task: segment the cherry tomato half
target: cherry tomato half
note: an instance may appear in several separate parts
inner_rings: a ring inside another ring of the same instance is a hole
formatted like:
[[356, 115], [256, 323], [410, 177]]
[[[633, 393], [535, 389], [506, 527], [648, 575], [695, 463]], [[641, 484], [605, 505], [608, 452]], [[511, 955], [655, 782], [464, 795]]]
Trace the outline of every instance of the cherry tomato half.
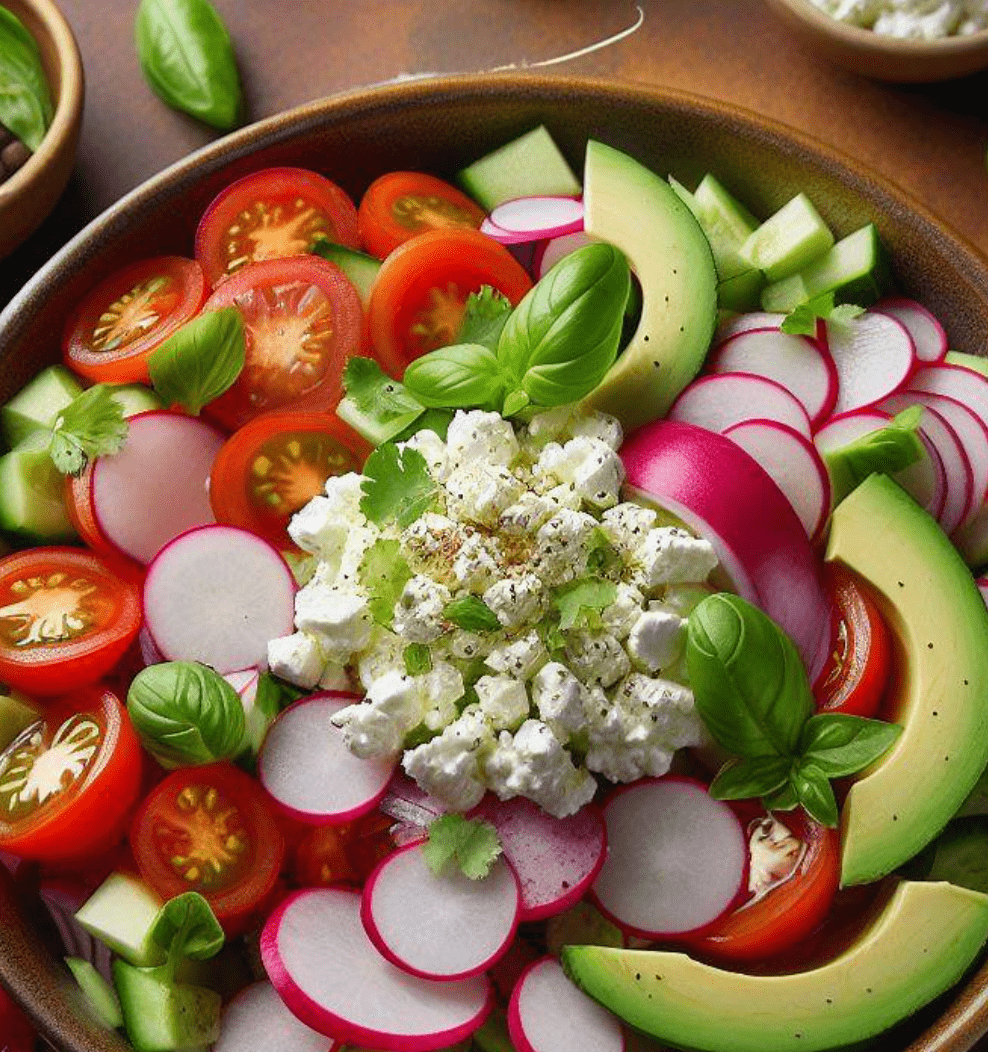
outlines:
[[277, 167], [252, 173], [226, 187], [211, 203], [201, 219], [196, 236], [196, 257], [202, 265], [209, 283], [216, 286], [250, 263], [306, 254], [316, 239], [323, 238], [355, 249], [360, 248], [356, 208], [347, 194], [336, 184], [312, 171], [297, 168]]
[[359, 228], [367, 252], [382, 259], [394, 249], [418, 234], [435, 229], [478, 229], [486, 216], [482, 208], [457, 188], [436, 177], [422, 173], [401, 171], [386, 174], [376, 179], [362, 197], [358, 211]]
[[372, 812], [347, 824], [319, 826], [308, 832], [292, 853], [292, 875], [301, 887], [319, 887], [341, 882], [362, 885], [380, 861], [394, 849], [395, 844], [390, 832], [394, 823], [389, 817], [378, 812]]
[[0, 986], [0, 1037], [4, 1041], [0, 1048], [5, 1052], [32, 1052], [36, 1047], [36, 1040], [34, 1031], [26, 1016], [18, 1009], [4, 989]]
[[890, 673], [892, 647], [889, 632], [878, 606], [865, 585], [848, 570], [832, 563], [828, 568], [828, 586], [832, 600], [831, 637], [832, 643], [829, 659], [813, 687], [818, 710], [870, 717], [879, 711]]
[[274, 891], [285, 852], [284, 841], [264, 793], [256, 781], [230, 763], [220, 763], [176, 770], [163, 779], [141, 804], [131, 827], [130, 842], [142, 877], [165, 899], [193, 889], [208, 900], [228, 936], [243, 932]]
[[360, 470], [372, 447], [332, 413], [282, 413], [263, 414], [235, 432], [221, 448], [213, 464], [209, 490], [210, 501], [217, 521], [249, 529], [282, 548], [295, 548], [286, 530], [290, 517], [315, 496], [322, 494], [326, 478]]
[[63, 338], [63, 353], [67, 366], [92, 381], [116, 383], [149, 382], [147, 359], [151, 352], [180, 327], [197, 314], [206, 297], [207, 287], [202, 269], [196, 261], [167, 255], [137, 262], [110, 276], [89, 293], [70, 317]]
[[397, 248], [383, 262], [371, 293], [368, 316], [370, 336], [375, 353], [385, 370], [399, 380], [409, 362], [430, 351], [455, 342], [469, 294], [489, 284], [516, 305], [531, 287], [530, 277], [507, 249], [477, 230], [432, 230], [418, 235]]
[[32, 695], [53, 695], [98, 680], [116, 664], [138, 632], [141, 618], [140, 591], [133, 579], [118, 575], [106, 560], [84, 549], [55, 547], [26, 550], [0, 560], [0, 679]]
[[119, 699], [103, 687], [93, 684], [54, 700], [39, 719], [10, 743], [0, 755], [0, 848], [18, 856], [44, 862], [53, 862], [96, 855], [110, 847], [124, 832], [129, 813], [138, 796], [142, 769], [142, 753], [139, 740]]
[[207, 311], [233, 306], [239, 310], [245, 323], [246, 363], [236, 382], [207, 408], [208, 414], [232, 431], [264, 412], [284, 409], [326, 411], [334, 409], [342, 396], [342, 372], [347, 359], [361, 351], [363, 310], [356, 289], [336, 265], [311, 255], [251, 264], [227, 280], [214, 292], [203, 308]]

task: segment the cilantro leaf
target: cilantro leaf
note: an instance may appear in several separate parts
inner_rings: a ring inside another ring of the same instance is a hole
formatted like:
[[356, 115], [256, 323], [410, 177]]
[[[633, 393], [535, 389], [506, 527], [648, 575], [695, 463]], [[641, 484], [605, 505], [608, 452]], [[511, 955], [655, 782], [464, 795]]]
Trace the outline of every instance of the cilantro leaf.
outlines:
[[124, 444], [128, 429], [122, 406], [113, 396], [111, 385], [98, 384], [82, 392], [57, 415], [51, 433], [49, 452], [56, 469], [67, 475], [78, 475], [92, 457], [118, 453]]
[[361, 586], [368, 597], [368, 605], [375, 622], [385, 627], [391, 627], [395, 606], [406, 584], [414, 576], [400, 552], [400, 541], [381, 538], [366, 550], [359, 566], [358, 573]]
[[500, 623], [496, 615], [484, 601], [478, 597], [470, 595], [453, 600], [444, 607], [443, 615], [446, 620], [458, 627], [465, 630], [475, 632], [495, 631], [500, 628]]
[[552, 596], [553, 602], [560, 615], [559, 628], [564, 631], [578, 627], [599, 627], [601, 612], [613, 604], [617, 597], [617, 587], [615, 583], [590, 577], [584, 577], [572, 581], [553, 590]]
[[433, 666], [432, 655], [429, 645], [421, 643], [413, 643], [406, 646], [403, 651], [403, 659], [407, 675], [414, 676], [430, 672]]
[[480, 344], [492, 351], [496, 351], [501, 332], [512, 310], [511, 304], [507, 297], [489, 285], [484, 285], [478, 292], [472, 293], [468, 296], [463, 317], [454, 344]]
[[828, 320], [836, 324], [846, 324], [862, 313], [864, 309], [853, 304], [843, 304], [835, 307], [834, 292], [827, 292], [812, 298], [792, 310], [781, 323], [781, 331], [788, 334], [815, 336], [818, 319]]
[[587, 561], [586, 568], [589, 574], [596, 576], [606, 575], [621, 568], [622, 562], [620, 554], [610, 541], [602, 529], [598, 527], [591, 532], [587, 547]]
[[461, 814], [447, 813], [434, 820], [428, 828], [428, 839], [422, 846], [424, 857], [431, 871], [439, 876], [450, 863], [455, 863], [468, 878], [476, 881], [486, 876], [497, 858], [503, 851], [495, 826], [480, 820], [468, 820]]
[[[368, 438], [387, 434], [392, 439], [418, 420], [425, 411], [425, 407], [411, 395], [404, 385], [386, 374], [374, 359], [357, 356], [350, 359], [345, 366], [342, 377], [345, 394], [336, 411], [341, 418]], [[368, 423], [373, 428], [374, 436], [369, 434]]]
[[369, 520], [379, 526], [393, 519], [401, 529], [407, 527], [433, 506], [438, 494], [438, 486], [430, 476], [426, 460], [416, 449], [399, 449], [392, 443], [384, 443], [369, 456], [364, 466], [360, 509]]

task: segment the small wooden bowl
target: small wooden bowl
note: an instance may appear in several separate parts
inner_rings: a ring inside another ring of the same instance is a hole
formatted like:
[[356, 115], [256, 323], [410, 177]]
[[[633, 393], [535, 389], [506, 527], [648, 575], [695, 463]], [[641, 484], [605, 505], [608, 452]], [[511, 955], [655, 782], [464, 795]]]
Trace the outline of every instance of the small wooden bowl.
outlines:
[[838, 65], [873, 79], [896, 82], [932, 82], [960, 77], [988, 68], [988, 31], [933, 40], [901, 39], [843, 23], [831, 17], [809, 0], [765, 0], [804, 42]]
[[0, 184], [0, 259], [4, 258], [29, 236], [49, 214], [67, 184], [74, 161], [81, 123], [84, 94], [83, 68], [77, 45], [69, 25], [51, 0], [3, 0], [3, 4], [23, 22], [38, 44], [55, 106], [54, 118], [39, 148], [15, 174]]

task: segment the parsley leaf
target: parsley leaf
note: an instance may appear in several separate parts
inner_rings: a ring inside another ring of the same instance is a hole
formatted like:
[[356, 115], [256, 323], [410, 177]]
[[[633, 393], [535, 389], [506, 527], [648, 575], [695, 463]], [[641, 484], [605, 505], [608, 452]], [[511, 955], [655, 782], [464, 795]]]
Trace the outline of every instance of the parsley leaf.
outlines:
[[579, 627], [599, 628], [601, 612], [613, 604], [617, 597], [617, 587], [615, 583], [590, 577], [584, 577], [572, 581], [553, 590], [552, 596], [553, 602], [560, 615], [559, 628], [564, 631]]
[[467, 299], [464, 314], [454, 344], [480, 344], [492, 351], [496, 351], [502, 330], [512, 310], [511, 304], [507, 297], [489, 285], [485, 285], [477, 292], [471, 293]]
[[381, 538], [366, 550], [359, 566], [358, 573], [361, 586], [368, 597], [368, 605], [375, 622], [390, 629], [395, 606], [406, 584], [414, 576], [400, 552], [400, 541]]
[[50, 456], [57, 470], [67, 475], [78, 475], [92, 457], [118, 453], [124, 444], [128, 429], [121, 404], [113, 397], [111, 385], [98, 384], [82, 392], [57, 415], [52, 428], [49, 449]]
[[433, 506], [438, 494], [438, 486], [430, 476], [425, 458], [416, 450], [407, 448], [400, 451], [394, 443], [386, 443], [371, 453], [364, 466], [360, 509], [369, 520], [379, 526], [393, 519], [401, 529], [407, 527]]
[[410, 394], [404, 385], [386, 374], [374, 359], [357, 356], [350, 359], [345, 366], [342, 377], [345, 394], [336, 411], [338, 416], [364, 435], [367, 423], [373, 426], [374, 436], [367, 433], [366, 438], [383, 435], [393, 438], [414, 423], [425, 411], [425, 407]]
[[476, 596], [469, 595], [450, 601], [443, 610], [444, 619], [464, 630], [475, 632], [495, 631], [500, 628], [500, 623], [496, 615], [484, 601]]
[[422, 849], [426, 861], [433, 873], [439, 875], [451, 863], [455, 863], [468, 878], [476, 881], [486, 876], [497, 858], [503, 851], [495, 826], [480, 820], [469, 820], [460, 814], [447, 813], [434, 820], [428, 828], [428, 838]]

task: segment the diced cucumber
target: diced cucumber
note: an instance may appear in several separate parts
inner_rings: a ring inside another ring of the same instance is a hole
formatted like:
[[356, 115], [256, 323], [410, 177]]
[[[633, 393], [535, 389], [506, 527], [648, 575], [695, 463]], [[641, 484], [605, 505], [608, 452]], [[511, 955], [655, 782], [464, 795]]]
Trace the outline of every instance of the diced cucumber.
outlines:
[[311, 251], [315, 254], [337, 265], [356, 288], [364, 308], [368, 304], [371, 291], [381, 265], [381, 261], [370, 255], [321, 238], [316, 242]]
[[116, 385], [112, 392], [113, 398], [122, 406], [124, 418], [129, 417], [145, 412], [164, 409], [164, 402], [154, 390], [142, 384], [134, 383]]
[[483, 157], [458, 173], [457, 182], [488, 212], [503, 202], [526, 196], [575, 196], [582, 193], [582, 186], [546, 128], [541, 125]]
[[9, 688], [0, 685], [0, 750], [3, 749], [38, 718], [38, 714], [18, 692], [5, 693]]
[[167, 967], [147, 969], [135, 967], [122, 960], [115, 960], [113, 967], [114, 980], [121, 1007], [126, 1034], [136, 1052], [196, 1052], [219, 1037], [221, 998], [216, 992], [202, 987], [174, 982]]
[[694, 194], [697, 205], [703, 215], [709, 218], [710, 223], [716, 223], [733, 242], [740, 245], [759, 227], [759, 220], [726, 190], [713, 174], [709, 173], [701, 181]]
[[776, 281], [799, 271], [817, 257], [828, 251], [834, 243], [834, 236], [807, 196], [801, 192], [759, 226], [740, 246], [739, 253], [752, 267], [762, 270], [770, 281]]
[[100, 886], [76, 913], [76, 920], [90, 933], [131, 964], [139, 966], [157, 965], [165, 961], [164, 951], [150, 940], [150, 930], [162, 904], [160, 897], [136, 875], [114, 871]]
[[719, 282], [717, 289], [718, 306], [723, 309], [740, 313], [752, 311], [758, 307], [761, 292], [765, 285], [765, 276], [760, 270], [750, 269]]
[[852, 302], [860, 306], [868, 306], [881, 296], [888, 284], [888, 270], [884, 252], [876, 227], [870, 223], [835, 243], [829, 250], [796, 273], [766, 286], [762, 294], [761, 306], [766, 311], [787, 312], [815, 297], [833, 292], [837, 303]]
[[115, 990], [103, 977], [89, 961], [76, 957], [66, 957], [65, 962], [79, 986], [93, 1012], [100, 1021], [110, 1029], [117, 1029], [123, 1025], [120, 1003]]
[[988, 376], [988, 357], [984, 357], [963, 352], [953, 351], [948, 351], [944, 359], [945, 363], [964, 367], [970, 369], [983, 375]]
[[9, 447], [16, 447], [40, 429], [51, 426], [58, 412], [65, 408], [83, 389], [77, 378], [63, 365], [54, 365], [45, 369], [36, 376], [0, 409], [0, 429]]
[[68, 516], [64, 499], [64, 477], [55, 467], [45, 445], [39, 443], [37, 433], [27, 439], [24, 444], [0, 457], [0, 530], [30, 542], [44, 544], [73, 540], [76, 535]]
[[404, 413], [389, 414], [382, 412], [375, 414], [366, 413], [358, 407], [352, 398], [344, 397], [336, 408], [336, 415], [371, 444], [377, 446], [393, 439], [411, 425], [422, 415], [422, 409], [410, 409]]

